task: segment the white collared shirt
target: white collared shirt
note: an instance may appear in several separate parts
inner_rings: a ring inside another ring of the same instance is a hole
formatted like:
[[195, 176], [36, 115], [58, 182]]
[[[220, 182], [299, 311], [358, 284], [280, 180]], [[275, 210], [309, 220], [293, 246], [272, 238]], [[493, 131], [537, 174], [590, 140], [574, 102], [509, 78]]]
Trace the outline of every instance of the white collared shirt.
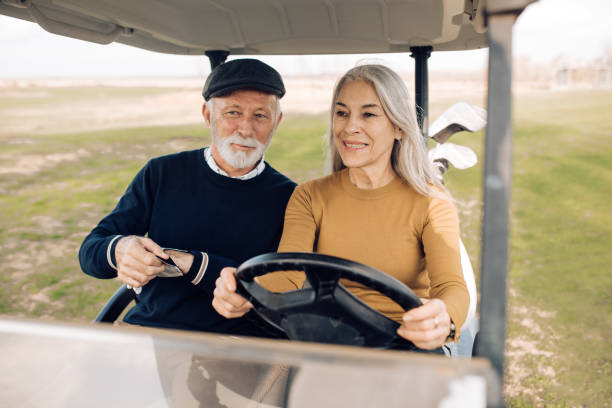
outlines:
[[[211, 149], [212, 148], [208, 147], [204, 149], [204, 153], [205, 159], [208, 165], [215, 173], [228, 177], [230, 177], [226, 172], [218, 166], [214, 159], [212, 155]], [[250, 171], [246, 174], [240, 176], [232, 177], [231, 178], [242, 180], [246, 180], [251, 179], [259, 175], [264, 171], [265, 167], [264, 157], [262, 157], [257, 166]]]

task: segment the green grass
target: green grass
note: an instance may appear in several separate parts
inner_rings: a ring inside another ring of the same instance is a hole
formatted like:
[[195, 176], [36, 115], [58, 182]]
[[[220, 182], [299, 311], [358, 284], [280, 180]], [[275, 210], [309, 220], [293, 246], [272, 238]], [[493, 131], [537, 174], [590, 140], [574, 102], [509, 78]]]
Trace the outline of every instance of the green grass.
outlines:
[[[610, 207], [612, 174], [612, 121], [608, 113], [612, 104], [612, 92], [519, 93], [514, 102], [515, 131], [508, 311], [508, 385], [520, 375], [520, 391], [506, 390], [509, 407], [545, 406], [610, 406], [612, 307], [611, 297], [612, 223]], [[173, 145], [187, 150], [208, 144], [208, 131], [202, 126], [160, 126], [58, 134], [0, 135], [1, 167], [15, 165], [20, 157], [34, 157], [81, 152], [74, 159], [58, 161], [29, 174], [0, 173], [0, 245], [3, 255], [0, 261], [0, 314], [80, 321], [90, 321], [118, 286], [116, 280], [96, 280], [81, 273], [77, 259], [78, 247], [88, 231], [112, 209], [136, 172], [152, 157], [173, 152]], [[308, 116], [286, 115], [265, 157], [274, 167], [300, 182], [322, 175], [327, 115]], [[462, 235], [477, 274], [479, 268], [482, 167], [480, 163], [474, 169], [448, 172], [447, 185], [456, 198], [461, 220]], [[55, 100], [68, 101], [99, 97], [79, 88], [51, 90], [49, 96], [34, 101], [24, 98], [25, 105], [47, 106]], [[452, 142], [473, 147], [482, 162], [483, 133], [457, 135]], [[150, 91], [147, 89], [103, 89], [116, 99]], [[432, 112], [440, 112], [448, 101], [436, 101], [432, 95]], [[535, 345], [535, 351], [516, 347], [517, 340]], [[0, 98], [0, 121], [5, 107], [11, 104], [10, 98]], [[25, 136], [31, 143], [15, 143]]]
[[172, 152], [169, 144], [179, 142], [187, 148], [196, 148], [207, 142], [208, 132], [201, 126], [150, 127], [82, 133], [47, 135], [27, 135], [35, 143], [22, 145], [10, 144], [11, 137], [0, 138], [0, 143], [11, 148], [11, 157], [18, 158], [27, 155], [44, 157], [53, 154], [68, 154], [79, 151], [84, 153], [75, 159], [49, 164], [30, 174], [0, 174], [0, 191], [6, 192], [0, 196], [0, 223], [2, 230], [0, 237], [0, 248], [11, 250], [2, 260], [3, 271], [16, 278], [2, 283], [1, 313], [20, 316], [42, 316], [82, 321], [91, 319], [118, 285], [116, 281], [97, 281], [81, 274], [76, 255], [80, 243], [88, 231], [106, 213], [112, 209], [134, 175], [144, 164], [148, 158]]
[[282, 171], [297, 182], [302, 182], [323, 175], [323, 164], [325, 157], [325, 149], [324, 136], [326, 129], [327, 117], [323, 115], [311, 116], [303, 116], [287, 115], [281, 123], [272, 143], [266, 155], [266, 159], [276, 168]]
[[[509, 286], [511, 290], [508, 302], [508, 338], [536, 343], [538, 351], [514, 349], [523, 355], [507, 359], [508, 366], [519, 363], [526, 376], [520, 380], [522, 392], [507, 398], [510, 407], [537, 406], [609, 406], [612, 395], [611, 376], [612, 292], [612, 250], [612, 213], [610, 209], [612, 177], [612, 121], [609, 117], [609, 108], [612, 104], [612, 92], [582, 92], [517, 95], [514, 105], [515, 129], [514, 148]], [[480, 181], [483, 168], [479, 165], [476, 169], [450, 172], [447, 184], [459, 202], [459, 210], [466, 200], [481, 199]], [[463, 236], [474, 263], [478, 264], [478, 239], [480, 231], [480, 213], [465, 212], [461, 212]], [[482, 158], [482, 137], [462, 133], [453, 141], [471, 146]]]
[[[569, 94], [549, 94], [534, 100], [519, 98], [516, 104], [516, 116], [523, 118], [516, 127], [515, 162], [513, 198], [513, 220], [511, 285], [519, 293], [510, 301], [510, 306], [517, 303], [554, 312], [554, 317], [543, 320], [542, 325], [549, 329], [548, 344], [557, 356], [551, 361], [561, 387], [544, 381], [539, 384], [546, 403], [594, 406], [609, 406], [612, 395], [610, 381], [612, 318], [612, 304], [610, 296], [612, 285], [610, 242], [612, 238], [612, 219], [610, 210], [612, 173], [612, 122], [608, 116], [612, 92], [577, 92]], [[528, 335], [515, 325], [510, 325], [508, 336]], [[547, 358], [541, 357], [535, 363], [543, 363]]]

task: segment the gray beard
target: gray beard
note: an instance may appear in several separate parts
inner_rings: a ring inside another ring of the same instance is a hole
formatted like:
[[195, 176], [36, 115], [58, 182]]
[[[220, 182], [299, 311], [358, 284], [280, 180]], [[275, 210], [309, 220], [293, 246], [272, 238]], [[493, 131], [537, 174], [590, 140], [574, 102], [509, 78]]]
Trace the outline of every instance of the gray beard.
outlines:
[[[236, 133], [226, 138], [216, 136], [217, 132], [216, 125], [211, 119], [211, 133], [212, 141], [224, 162], [230, 166], [237, 169], [242, 169], [254, 167], [256, 163], [260, 161], [268, 147], [271, 140], [273, 131], [271, 132], [266, 144], [260, 142], [254, 138], [245, 138]], [[249, 152], [239, 151], [234, 151], [231, 146], [232, 143], [239, 144], [251, 147], [255, 147], [255, 150]]]
[[[265, 151], [267, 146], [252, 138], [244, 138], [237, 134], [234, 134], [226, 138], [216, 137], [212, 139], [222, 159], [230, 166], [237, 169], [241, 169], [253, 167], [262, 157]], [[238, 151], [234, 151], [231, 146], [232, 143], [239, 144], [256, 148], [250, 152]]]

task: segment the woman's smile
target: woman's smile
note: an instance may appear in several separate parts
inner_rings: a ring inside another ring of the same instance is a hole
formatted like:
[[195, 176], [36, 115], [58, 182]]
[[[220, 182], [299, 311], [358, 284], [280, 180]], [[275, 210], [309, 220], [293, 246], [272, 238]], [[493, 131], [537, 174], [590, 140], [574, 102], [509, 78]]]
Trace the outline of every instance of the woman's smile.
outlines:
[[368, 146], [368, 144], [366, 143], [362, 143], [350, 141], [343, 141], [344, 148], [348, 151], [358, 151], [362, 150]]
[[364, 81], [356, 80], [345, 84], [339, 93], [334, 107], [333, 128], [334, 142], [344, 165], [349, 168], [353, 178], [357, 177], [367, 181], [361, 186], [383, 185], [394, 177], [390, 159], [395, 140], [401, 138], [401, 132], [389, 120], [372, 85]]

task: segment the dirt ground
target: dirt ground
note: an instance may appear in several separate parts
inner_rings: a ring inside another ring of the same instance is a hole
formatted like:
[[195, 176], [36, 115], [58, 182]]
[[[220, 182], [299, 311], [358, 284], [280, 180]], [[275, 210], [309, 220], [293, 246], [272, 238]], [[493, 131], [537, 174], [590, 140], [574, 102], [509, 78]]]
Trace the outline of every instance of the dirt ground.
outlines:
[[[0, 99], [11, 100], [14, 106], [0, 106], [0, 137], [7, 135], [44, 134], [146, 126], [185, 125], [202, 123], [201, 108], [203, 101], [201, 94], [202, 80], [198, 79], [96, 80], [0, 80]], [[281, 101], [281, 106], [285, 114], [318, 114], [328, 110], [334, 84], [337, 78], [330, 76], [312, 77], [290, 77], [285, 79], [287, 92]], [[446, 107], [455, 101], [458, 94], [481, 107], [485, 104], [484, 83], [480, 78], [466, 81], [460, 80], [437, 81], [436, 86], [430, 89], [430, 104], [440, 100]], [[93, 94], [95, 87], [153, 88], [159, 91], [149, 96], [137, 91], [127, 92], [116, 97], [105, 95], [95, 98], [83, 98], [74, 103], [75, 98], [55, 99], [53, 105], [44, 105], [45, 116], [41, 116], [41, 104], [33, 103], [38, 100], [42, 103], [58, 88], [89, 89], [86, 93]], [[413, 83], [406, 79], [409, 88]], [[23, 143], [29, 142], [24, 138]]]

